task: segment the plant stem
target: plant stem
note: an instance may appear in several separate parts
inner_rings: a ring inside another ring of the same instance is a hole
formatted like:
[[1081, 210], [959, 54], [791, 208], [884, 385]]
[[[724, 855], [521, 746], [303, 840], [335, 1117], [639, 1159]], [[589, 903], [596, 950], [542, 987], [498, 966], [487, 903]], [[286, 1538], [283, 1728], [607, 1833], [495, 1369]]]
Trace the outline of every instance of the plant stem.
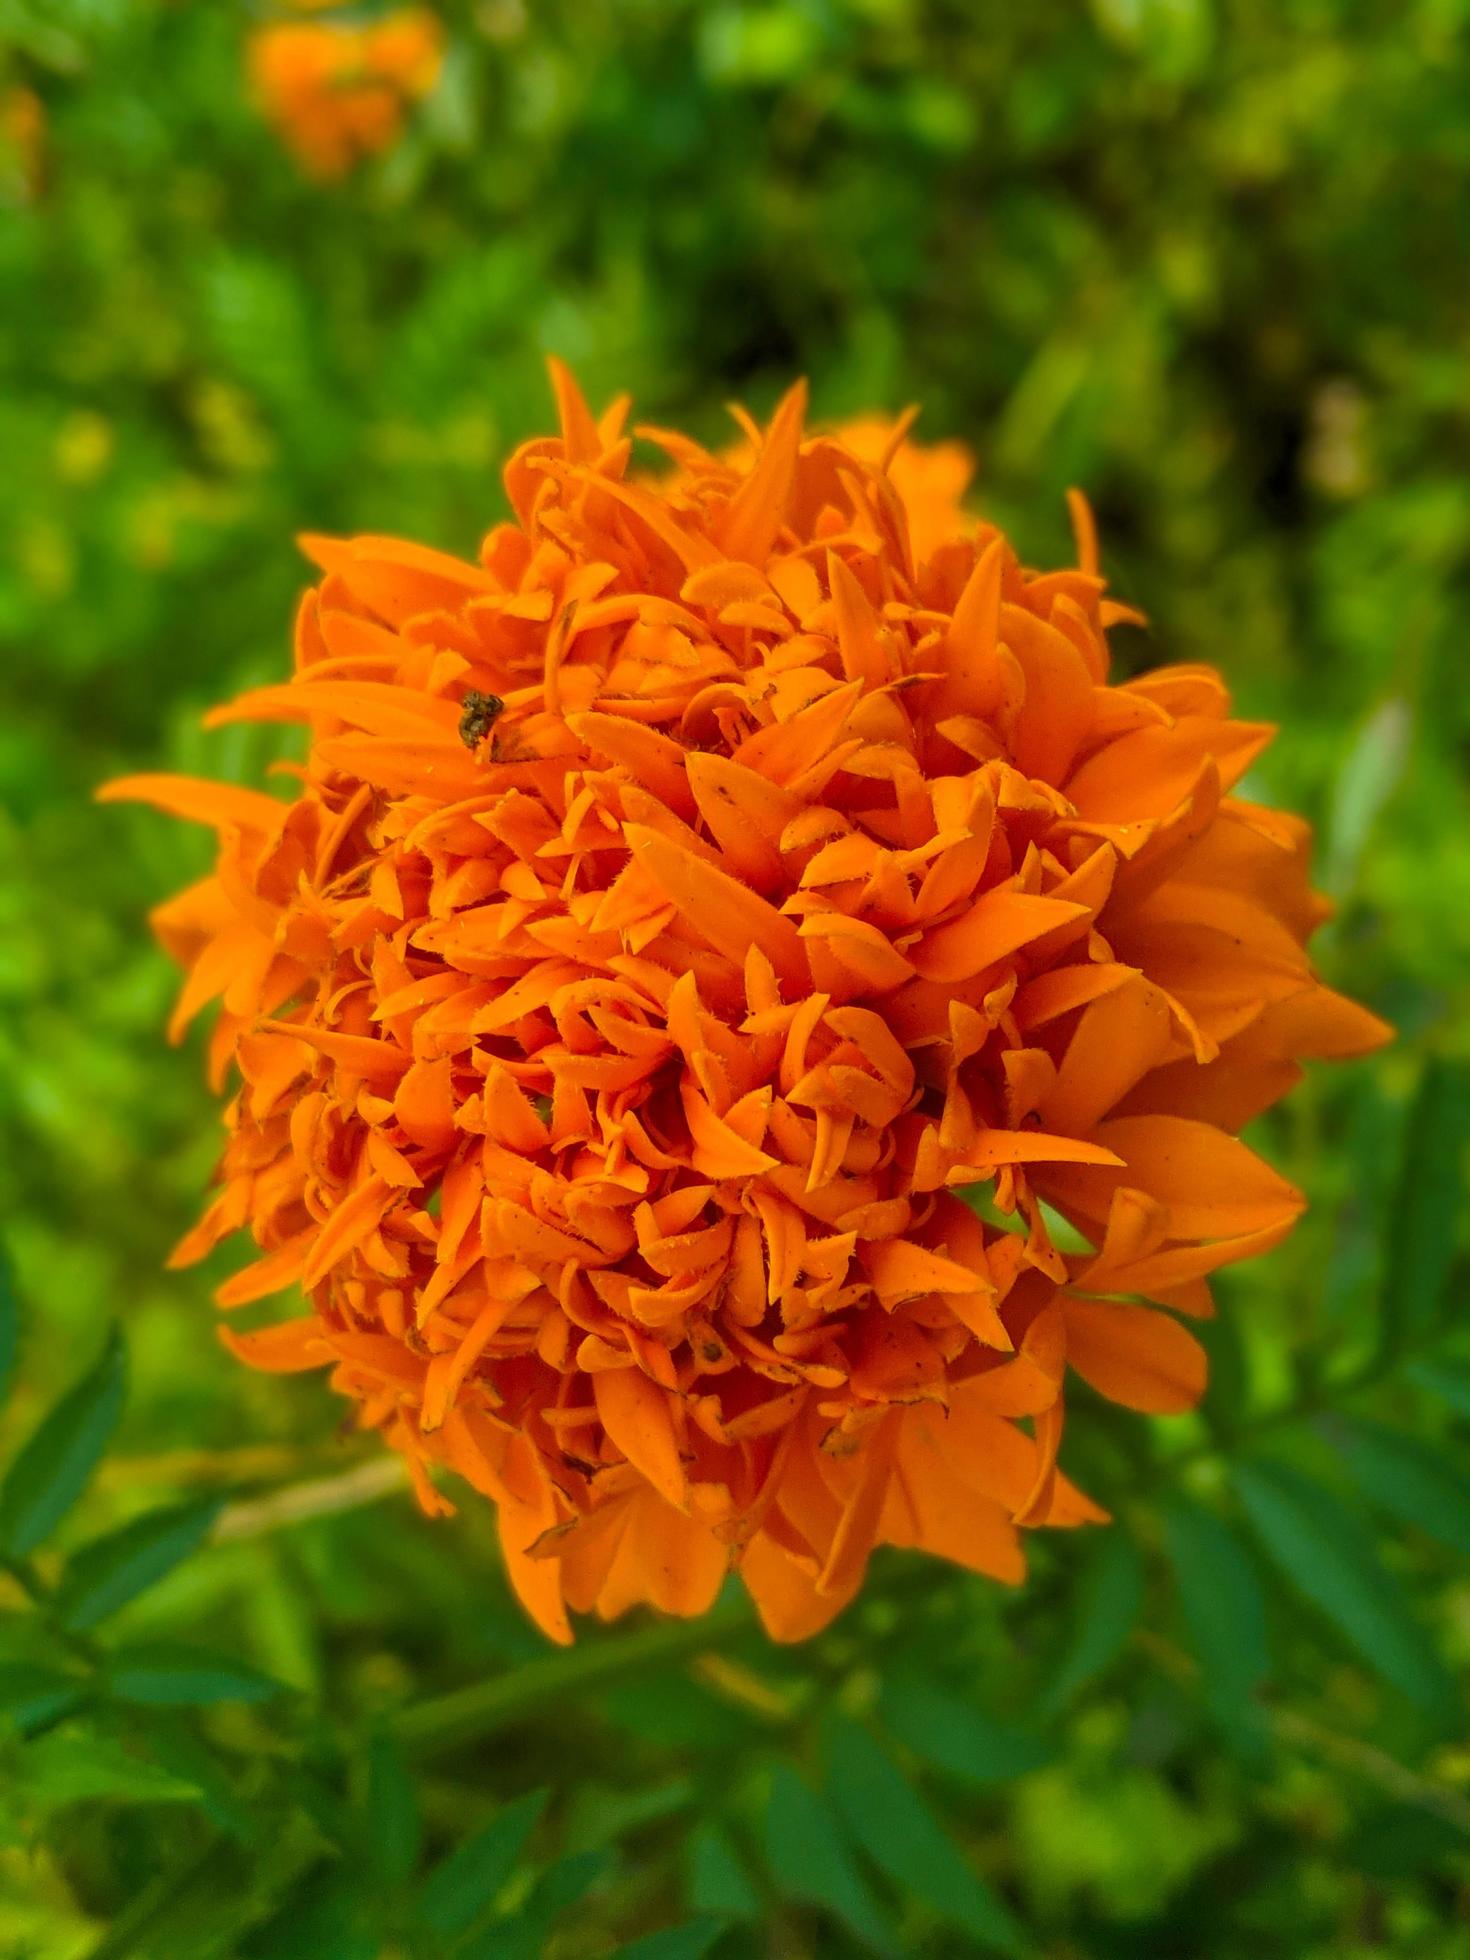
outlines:
[[425, 1754], [469, 1744], [529, 1717], [559, 1701], [607, 1686], [659, 1664], [671, 1665], [712, 1648], [752, 1625], [749, 1607], [743, 1599], [723, 1602], [701, 1619], [660, 1622], [630, 1634], [594, 1641], [573, 1649], [563, 1649], [471, 1686], [408, 1706], [391, 1721], [390, 1728], [405, 1747]]

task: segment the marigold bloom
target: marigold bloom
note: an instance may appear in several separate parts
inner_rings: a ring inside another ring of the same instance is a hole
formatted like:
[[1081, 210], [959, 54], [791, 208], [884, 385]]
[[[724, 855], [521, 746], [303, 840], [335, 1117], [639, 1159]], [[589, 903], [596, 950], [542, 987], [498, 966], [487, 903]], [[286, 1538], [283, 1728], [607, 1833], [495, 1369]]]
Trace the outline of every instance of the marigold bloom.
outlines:
[[[1029, 572], [997, 529], [930, 501], [917, 550], [902, 486], [933, 481], [871, 440], [804, 434], [802, 387], [734, 460], [655, 430], [676, 471], [658, 482], [630, 475], [623, 403], [596, 421], [559, 367], [560, 435], [525, 444], [505, 472], [514, 520], [490, 531], [476, 564], [384, 537], [305, 541], [324, 577], [299, 610], [295, 675], [210, 716], [307, 722], [312, 740], [295, 801], [173, 777], [136, 777], [109, 789], [217, 827], [219, 870], [158, 911], [160, 937], [189, 972], [172, 1031], [220, 1000], [209, 1057], [216, 1085], [238, 1070], [218, 1195], [178, 1260], [248, 1228], [261, 1255], [219, 1291], [227, 1309], [301, 1286], [307, 1313], [226, 1341], [262, 1369], [332, 1368], [332, 1382], [408, 1461], [426, 1509], [447, 1509], [426, 1468], [443, 1463], [496, 1502], [511, 1579], [547, 1633], [568, 1639], [567, 1607], [612, 1617], [638, 1601], [693, 1615], [737, 1568], [774, 1636], [809, 1635], [854, 1595], [874, 1544], [912, 1545], [1014, 1584], [1024, 1571], [1018, 1529], [1105, 1517], [1056, 1467], [1068, 1370], [1131, 1409], [1182, 1411], [1202, 1393], [1205, 1355], [1178, 1318], [1210, 1314], [1209, 1273], [1279, 1241], [1304, 1200], [1232, 1134], [1292, 1086], [1300, 1057], [1366, 1051], [1388, 1031], [1315, 980], [1302, 945], [1325, 909], [1307, 885], [1307, 827], [1229, 793], [1271, 731], [1231, 719], [1219, 676], [1194, 665], [1109, 685], [1106, 629], [1128, 611], [1105, 598], [1087, 507], [1075, 500], [1080, 568]], [[988, 1186], [987, 1223], [955, 1187]]]
[[433, 90], [443, 60], [443, 35], [436, 17], [423, 9], [403, 9], [364, 25], [338, 21], [277, 22], [258, 29], [250, 40], [248, 58], [253, 87], [265, 113], [305, 170], [324, 181], [341, 178], [362, 160], [390, 148], [401, 131], [406, 108]]

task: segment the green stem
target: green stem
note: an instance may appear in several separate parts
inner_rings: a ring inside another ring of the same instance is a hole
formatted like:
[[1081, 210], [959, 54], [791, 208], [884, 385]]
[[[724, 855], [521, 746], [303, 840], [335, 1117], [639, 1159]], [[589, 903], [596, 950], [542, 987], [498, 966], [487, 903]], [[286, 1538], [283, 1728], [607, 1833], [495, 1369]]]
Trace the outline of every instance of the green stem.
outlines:
[[661, 1622], [633, 1633], [599, 1640], [533, 1660], [505, 1674], [406, 1707], [389, 1724], [405, 1748], [428, 1754], [471, 1743], [523, 1720], [556, 1703], [607, 1686], [661, 1664], [671, 1665], [716, 1646], [752, 1624], [748, 1604], [741, 1599], [723, 1602], [701, 1619]]

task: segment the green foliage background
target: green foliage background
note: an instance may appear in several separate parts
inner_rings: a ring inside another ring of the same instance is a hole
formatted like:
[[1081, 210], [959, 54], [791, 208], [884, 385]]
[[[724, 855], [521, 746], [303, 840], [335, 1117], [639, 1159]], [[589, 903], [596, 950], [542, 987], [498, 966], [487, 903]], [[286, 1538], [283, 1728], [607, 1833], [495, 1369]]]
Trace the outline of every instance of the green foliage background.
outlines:
[[[0, 1442], [0, 1956], [214, 1960], [739, 1955], [1456, 1956], [1470, 1953], [1470, 1761], [1462, 1695], [1470, 1644], [1470, 1331], [1462, 1325], [1470, 836], [1463, 645], [1470, 618], [1470, 289], [1463, 268], [1470, 154], [1466, 0], [1040, 0], [1022, 9], [957, 0], [494, 0], [443, 8], [451, 46], [442, 82], [394, 153], [331, 189], [306, 182], [254, 114], [243, 81], [244, 8], [154, 0], [2, 0], [0, 84], [34, 89], [47, 115], [39, 182], [0, 156], [0, 1225], [15, 1277], [0, 1296], [0, 1379], [18, 1327], [20, 1359]], [[924, 433], [963, 436], [982, 456], [981, 496], [1038, 562], [1066, 549], [1062, 487], [1093, 493], [1114, 585], [1156, 621], [1122, 656], [1215, 661], [1245, 711], [1284, 724], [1255, 786], [1321, 825], [1320, 875], [1342, 909], [1319, 943], [1324, 968], [1403, 1030], [1393, 1052], [1309, 1085], [1260, 1140], [1315, 1201], [1292, 1244], [1226, 1281], [1204, 1414], [1152, 1425], [1078, 1398], [1070, 1465], [1120, 1511], [1117, 1530], [1040, 1544], [1020, 1595], [893, 1556], [829, 1635], [794, 1652], [765, 1646], [734, 1599], [704, 1628], [631, 1623], [551, 1654], [508, 1600], [479, 1507], [430, 1527], [372, 1457], [336, 1438], [318, 1386], [244, 1373], [214, 1343], [207, 1275], [162, 1269], [208, 1178], [217, 1134], [197, 1057], [161, 1045], [173, 976], [146, 936], [144, 910], [201, 867], [204, 844], [149, 814], [93, 808], [92, 787], [120, 769], [163, 765], [252, 781], [278, 751], [273, 731], [196, 732], [203, 706], [282, 669], [301, 529], [392, 531], [467, 552], [501, 509], [498, 462], [548, 415], [543, 353], [563, 352], [596, 400], [628, 386], [645, 416], [717, 435], [731, 394], [762, 410], [803, 370], [822, 417], [922, 400]]]

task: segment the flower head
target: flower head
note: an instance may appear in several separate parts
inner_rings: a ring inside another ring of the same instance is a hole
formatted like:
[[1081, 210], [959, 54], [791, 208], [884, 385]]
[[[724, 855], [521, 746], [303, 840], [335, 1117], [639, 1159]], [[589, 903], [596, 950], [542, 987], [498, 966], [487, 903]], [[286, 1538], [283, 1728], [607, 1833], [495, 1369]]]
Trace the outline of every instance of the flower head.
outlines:
[[341, 178], [362, 160], [390, 148], [401, 131], [406, 107], [430, 93], [437, 81], [443, 54], [443, 33], [433, 13], [409, 7], [364, 25], [332, 20], [276, 22], [257, 29], [249, 44], [249, 65], [254, 89], [265, 113], [305, 170], [323, 180]]
[[1110, 685], [1106, 631], [1128, 611], [1105, 597], [1087, 507], [1075, 500], [1079, 568], [1029, 572], [996, 528], [961, 515], [962, 467], [905, 462], [890, 440], [806, 434], [800, 386], [733, 459], [659, 430], [672, 475], [630, 476], [623, 403], [596, 420], [559, 366], [560, 435], [524, 444], [505, 472], [514, 519], [490, 531], [475, 564], [385, 537], [305, 541], [323, 575], [298, 614], [295, 673], [210, 717], [305, 721], [311, 746], [295, 800], [163, 776], [111, 787], [218, 829], [219, 869], [157, 913], [158, 932], [188, 973], [174, 1028], [217, 999], [213, 1079], [237, 1075], [218, 1194], [179, 1259], [245, 1228], [260, 1252], [218, 1295], [227, 1309], [300, 1287], [306, 1313], [226, 1341], [263, 1369], [322, 1367], [409, 1464], [426, 1508], [446, 1507], [427, 1467], [446, 1464], [496, 1503], [512, 1581], [547, 1632], [568, 1638], [567, 1606], [612, 1617], [637, 1601], [697, 1614], [736, 1568], [775, 1636], [805, 1636], [852, 1598], [875, 1543], [917, 1547], [1012, 1583], [1023, 1575], [1019, 1530], [1104, 1517], [1056, 1466], [1068, 1374], [1132, 1409], [1182, 1411], [1204, 1387], [1204, 1353], [1182, 1321], [1212, 1312], [1208, 1274], [1279, 1241], [1304, 1200], [1233, 1134], [1293, 1084], [1299, 1057], [1364, 1051], [1387, 1030], [1315, 980], [1302, 945], [1325, 910], [1306, 881], [1307, 827], [1231, 794], [1271, 731], [1232, 719], [1219, 676], [1193, 665]]

